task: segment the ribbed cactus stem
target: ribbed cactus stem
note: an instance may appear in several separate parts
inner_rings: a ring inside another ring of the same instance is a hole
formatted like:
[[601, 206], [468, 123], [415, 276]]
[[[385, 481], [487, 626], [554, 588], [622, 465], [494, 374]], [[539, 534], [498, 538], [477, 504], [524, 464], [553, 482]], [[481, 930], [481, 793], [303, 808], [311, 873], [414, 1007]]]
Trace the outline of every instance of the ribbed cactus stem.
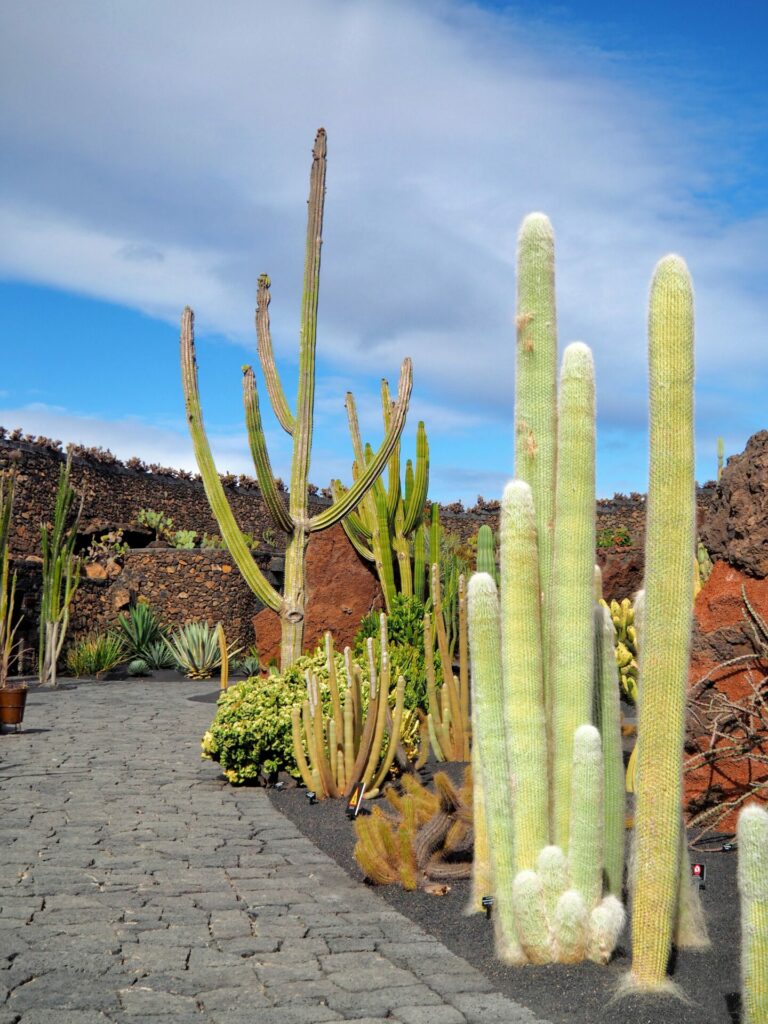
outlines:
[[516, 795], [513, 807], [517, 870], [534, 869], [540, 850], [547, 845], [549, 835], [546, 715], [544, 701], [544, 682], [539, 590], [539, 571], [535, 515], [531, 487], [523, 481], [515, 480], [506, 485], [501, 504], [501, 642], [505, 717], [511, 770], [515, 779]]
[[495, 578], [496, 576], [496, 564], [494, 548], [494, 539], [492, 529], [485, 524], [480, 526], [477, 537], [477, 571], [487, 573]]
[[559, 397], [557, 479], [555, 513], [554, 569], [550, 620], [550, 660], [548, 682], [551, 697], [552, 803], [552, 840], [567, 850], [568, 844], [574, 731], [581, 725], [591, 720], [593, 684], [593, 608], [595, 532], [595, 390], [593, 358], [588, 347], [579, 342], [568, 345], [563, 356]]
[[494, 892], [494, 919], [497, 953], [502, 960], [511, 963], [523, 963], [526, 959], [517, 938], [512, 900], [515, 861], [511, 789], [506, 740], [500, 642], [499, 606], [496, 586], [491, 576], [484, 573], [473, 575], [468, 586], [468, 606], [470, 653], [473, 676], [473, 699], [476, 706], [476, 737], [484, 792]]
[[741, 905], [741, 931], [742, 937], [741, 964], [743, 1024], [764, 1024], [768, 1019], [768, 813], [757, 804], [750, 804], [741, 811], [737, 825], [738, 848], [738, 883]]
[[595, 727], [586, 724], [579, 727], [574, 734], [573, 747], [572, 802], [569, 853], [568, 857], [572, 886], [581, 894], [588, 913], [592, 911], [602, 897], [603, 885], [603, 847], [604, 843], [603, 800], [603, 763], [600, 733]]
[[[546, 641], [549, 634], [549, 598], [553, 567], [554, 537], [555, 479], [557, 453], [557, 327], [555, 293], [555, 246], [552, 225], [543, 213], [532, 213], [524, 219], [518, 235], [516, 325], [517, 331], [515, 396], [515, 476], [529, 483], [533, 492], [539, 548], [540, 591], [543, 596], [543, 634]], [[547, 705], [550, 685], [546, 682]], [[545, 659], [545, 674], [550, 670]]]
[[664, 987], [676, 910], [680, 863], [679, 844], [685, 702], [688, 672], [693, 590], [691, 563], [695, 540], [693, 384], [693, 290], [684, 260], [670, 255], [658, 263], [651, 287], [649, 321], [650, 451], [645, 563], [645, 608], [641, 633], [635, 833], [636, 874], [632, 931], [632, 982], [638, 987], [652, 990]]
[[570, 874], [567, 860], [561, 848], [553, 845], [542, 848], [537, 861], [537, 871], [541, 879], [548, 919], [551, 921], [554, 917], [555, 910], [558, 902], [563, 893], [570, 887]]
[[601, 736], [604, 778], [604, 865], [608, 892], [617, 897], [621, 897], [624, 869], [626, 798], [621, 729], [621, 716], [618, 671], [614, 650], [615, 629], [608, 608], [597, 604], [594, 609], [595, 629], [595, 719]]
[[[490, 854], [488, 840], [487, 817], [485, 793], [477, 743], [473, 743], [471, 752], [472, 766], [473, 829], [474, 837], [472, 880], [472, 895], [466, 913], [483, 912], [482, 898], [492, 893]], [[476, 736], [476, 701], [472, 700], [471, 713], [472, 734]]]

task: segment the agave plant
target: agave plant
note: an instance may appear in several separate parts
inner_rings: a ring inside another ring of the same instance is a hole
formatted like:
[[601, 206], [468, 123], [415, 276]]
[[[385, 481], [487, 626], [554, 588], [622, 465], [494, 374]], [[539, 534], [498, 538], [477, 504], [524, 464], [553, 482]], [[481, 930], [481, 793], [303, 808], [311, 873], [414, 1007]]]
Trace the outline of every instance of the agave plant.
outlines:
[[161, 639], [166, 631], [160, 624], [154, 611], [146, 601], [140, 601], [119, 616], [118, 623], [129, 658], [144, 660], [150, 668], [158, 668], [171, 667], [174, 663]]
[[[216, 628], [204, 622], [191, 622], [180, 627], [169, 637], [163, 637], [163, 641], [180, 669], [191, 679], [208, 679], [221, 664], [221, 656]], [[233, 643], [227, 646], [229, 658], [235, 656], [241, 649]]]

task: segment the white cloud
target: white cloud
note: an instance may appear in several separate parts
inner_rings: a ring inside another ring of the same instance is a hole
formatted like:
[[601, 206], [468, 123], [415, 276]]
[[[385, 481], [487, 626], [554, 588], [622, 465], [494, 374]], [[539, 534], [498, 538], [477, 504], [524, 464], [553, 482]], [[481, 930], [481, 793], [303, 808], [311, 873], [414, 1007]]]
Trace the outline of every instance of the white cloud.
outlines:
[[[558, 301], [561, 344], [580, 338], [595, 349], [601, 422], [608, 428], [640, 429], [645, 417], [645, 303], [653, 265], [668, 250], [682, 252], [694, 273], [698, 297], [698, 361], [700, 381], [724, 383], [743, 396], [765, 366], [767, 221], [756, 216], [732, 224], [700, 198], [717, 176], [725, 125], [692, 135], [680, 112], [632, 81], [626, 67], [541, 25], [530, 26], [513, 12], [491, 13], [458, 1], [412, 3], [400, 0], [293, 0], [289, 5], [239, 0], [220, 6], [197, 0], [100, 4], [85, 0], [4, 5], [0, 74], [3, 187], [0, 191], [0, 273], [116, 301], [175, 322], [184, 303], [194, 305], [199, 330], [217, 330], [251, 346], [255, 276], [266, 269], [273, 279], [272, 317], [276, 349], [294, 358], [303, 260], [304, 203], [312, 135], [320, 123], [330, 132], [319, 350], [337, 376], [361, 392], [379, 375], [394, 383], [403, 355], [414, 357], [414, 415], [424, 415], [435, 436], [501, 430], [512, 420], [514, 269], [517, 226], [526, 211], [544, 208], [552, 217], [558, 238]], [[376, 430], [376, 392], [368, 429]], [[334, 407], [343, 424], [342, 389]]]

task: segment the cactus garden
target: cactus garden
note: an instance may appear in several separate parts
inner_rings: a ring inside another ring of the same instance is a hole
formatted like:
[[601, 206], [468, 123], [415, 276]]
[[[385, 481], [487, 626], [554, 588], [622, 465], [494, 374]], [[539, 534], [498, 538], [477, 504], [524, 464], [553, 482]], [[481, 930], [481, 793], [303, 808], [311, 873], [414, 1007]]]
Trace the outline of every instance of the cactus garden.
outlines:
[[762, 412], [765, 304], [762, 53], [765, 15], [709, 21], [684, 3], [659, 22], [643, 8], [611, 11], [464, 0], [270, 5], [76, 11], [37, 16], [14, 4], [2, 13], [10, 78], [1, 292], [8, 301], [0, 437], [0, 804], [4, 875], [0, 887], [0, 1024], [160, 1021], [403, 1024], [768, 1024], [768, 433]]

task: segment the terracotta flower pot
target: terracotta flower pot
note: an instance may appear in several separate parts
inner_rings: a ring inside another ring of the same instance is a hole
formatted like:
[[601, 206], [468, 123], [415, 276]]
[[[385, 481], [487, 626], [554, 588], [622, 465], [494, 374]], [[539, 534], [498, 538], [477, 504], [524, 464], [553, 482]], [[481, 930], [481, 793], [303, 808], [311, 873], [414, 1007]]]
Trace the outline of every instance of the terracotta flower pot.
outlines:
[[28, 689], [26, 685], [0, 688], [0, 725], [14, 725], [17, 731], [23, 719]]

